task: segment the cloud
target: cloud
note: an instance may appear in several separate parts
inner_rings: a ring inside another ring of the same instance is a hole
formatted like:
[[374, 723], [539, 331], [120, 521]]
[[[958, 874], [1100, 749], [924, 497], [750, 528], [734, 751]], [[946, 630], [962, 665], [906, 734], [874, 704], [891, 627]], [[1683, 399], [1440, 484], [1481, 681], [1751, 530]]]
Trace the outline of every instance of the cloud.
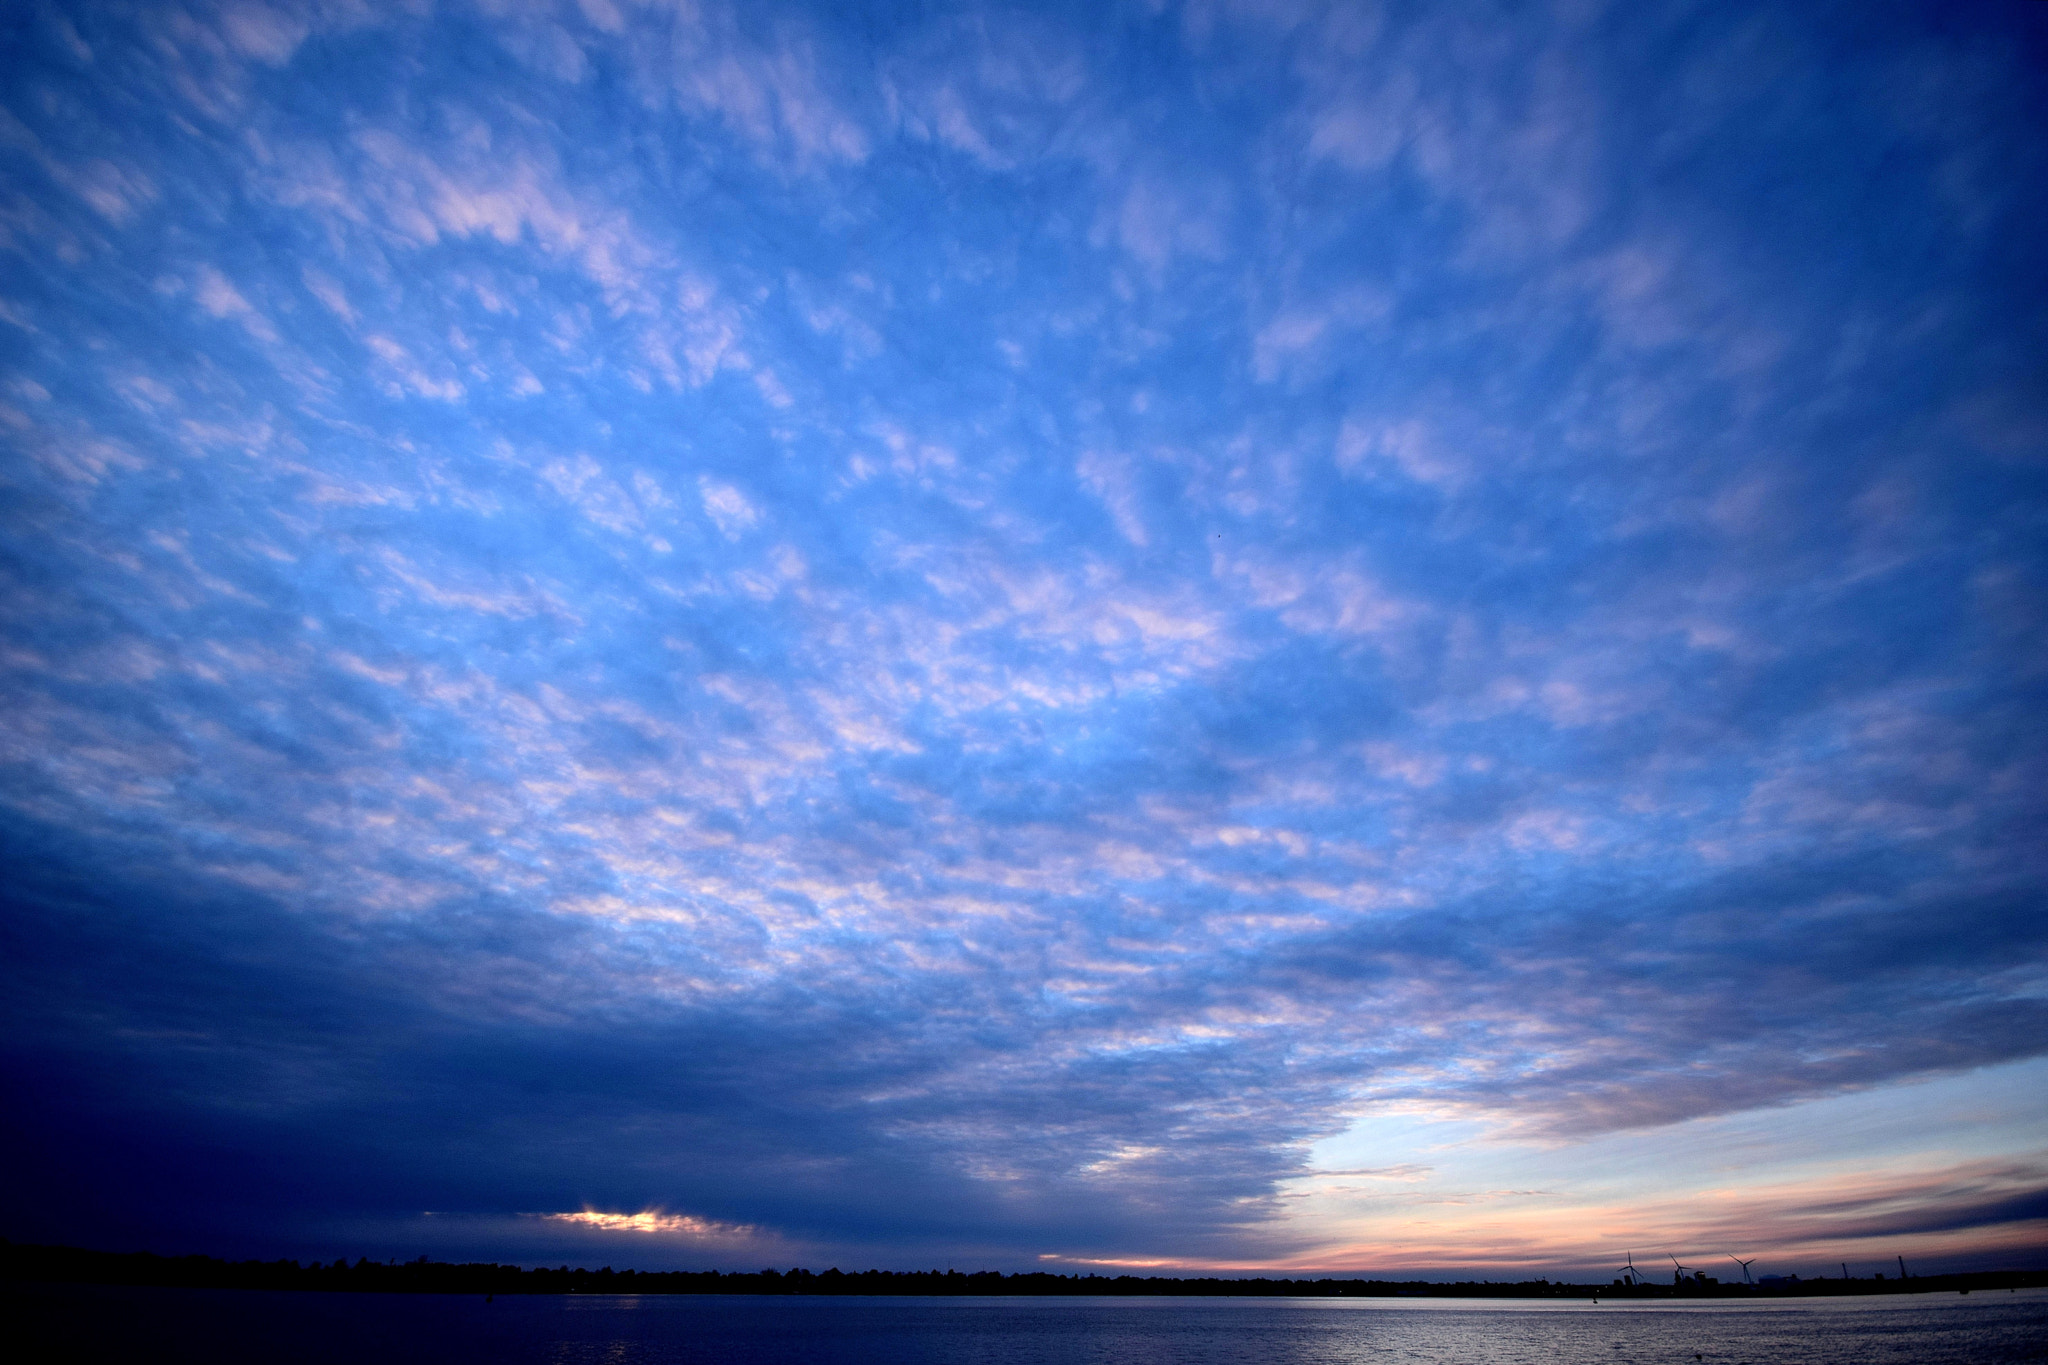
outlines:
[[376, 7], [354, 0], [237, 0], [227, 4], [182, 6], [151, 17], [148, 47], [162, 65], [162, 76], [173, 90], [208, 119], [231, 120], [244, 106], [261, 69], [285, 67], [311, 36], [344, 33], [378, 23]]
[[537, 1216], [545, 1220], [606, 1232], [631, 1232], [649, 1234], [681, 1235], [692, 1238], [723, 1237], [746, 1237], [756, 1230], [742, 1225], [723, 1224], [691, 1215], [649, 1211], [627, 1214], [583, 1210], [579, 1212], [541, 1214]]
[[638, 70], [643, 89], [690, 113], [711, 116], [768, 165], [806, 173], [867, 159], [871, 136], [834, 88], [846, 82], [816, 38], [791, 14], [774, 23], [772, 38], [758, 38], [731, 8], [712, 5], [664, 13], [659, 6], [633, 13], [610, 5], [583, 14], [621, 43]]
[[1223, 256], [1229, 196], [1219, 187], [1159, 173], [1142, 173], [1133, 178], [1110, 213], [1109, 220], [1100, 229], [1156, 276], [1181, 257], [1216, 260]]
[[1148, 543], [1149, 537], [1137, 508], [1137, 492], [1126, 463], [1092, 451], [1084, 454], [1076, 468], [1083, 485], [1101, 499], [1109, 511], [1120, 533], [1133, 544], [1142, 547]]
[[[675, 1256], [977, 1257], [1010, 1264], [1303, 1264], [1338, 1247], [1345, 1201], [1411, 1201], [1419, 1256], [1499, 1213], [1504, 1262], [1579, 1252], [1538, 1217], [1548, 1178], [1473, 1169], [1481, 1150], [1677, 1143], [1689, 1126], [1809, 1111], [2042, 1054], [2040, 646], [2036, 391], [2024, 366], [2038, 151], [2000, 111], [2032, 89], [1996, 61], [1938, 137], [1871, 158], [1882, 72], [1946, 69], [1938, 39], [1887, 18], [1822, 83], [1794, 60], [1759, 84], [1729, 54], [1833, 50], [1835, 18], [1716, 15], [1680, 39], [1648, 13], [1589, 30], [1532, 13], [1488, 34], [1440, 17], [1201, 12], [1154, 29], [1084, 12], [849, 20], [822, 9], [740, 13], [592, 2], [547, 8], [79, 11], [79, 39], [23, 54], [23, 90], [5, 130], [10, 375], [0, 414], [9, 552], [0, 563], [0, 845], [6, 872], [7, 1076], [34, 1122], [7, 1138], [51, 1183], [9, 1195], [16, 1226], [54, 1229], [77, 1207], [119, 1236], [287, 1254], [345, 1224], [402, 1243], [434, 1207], [441, 1247], [667, 1246]], [[1834, 1166], [1741, 1204], [1784, 1240], [2032, 1235], [2036, 1160], [2001, 1128], [2000, 1150]], [[1469, 1124], [1442, 1148], [1314, 1156], [1371, 1114]], [[1974, 140], [2014, 168], [1995, 196], [1946, 164]]]
[[729, 539], [735, 538], [758, 523], [760, 514], [754, 505], [734, 486], [707, 478], [699, 480], [700, 499], [705, 513]]
[[[137, 167], [104, 157], [75, 160], [50, 151], [41, 137], [6, 110], [0, 108], [0, 145], [27, 156], [46, 177], [81, 199], [110, 224], [124, 225], [158, 197], [159, 191], [153, 179]], [[61, 25], [61, 17], [51, 16]]]
[[[1049, 155], [1086, 157], [1085, 140], [1071, 137], [1077, 118], [1092, 124], [1102, 117], [1099, 81], [1090, 70], [1083, 41], [1062, 21], [1026, 14], [969, 11], [938, 20], [902, 44], [885, 71], [883, 92], [905, 135], [946, 145], [989, 171], [1018, 171]], [[1080, 106], [1095, 106], [1083, 115]]]
[[1390, 306], [1386, 296], [1369, 287], [1350, 289], [1335, 298], [1284, 310], [1258, 330], [1253, 339], [1253, 372], [1263, 382], [1271, 382], [1287, 370], [1299, 367], [1322, 350], [1325, 342], [1346, 331], [1370, 325], [1384, 316]]
[[1465, 472], [1461, 460], [1444, 450], [1441, 440], [1426, 424], [1413, 420], [1382, 424], [1346, 419], [1337, 436], [1335, 455], [1338, 465], [1347, 472], [1362, 472], [1376, 465], [1390, 466], [1406, 477], [1420, 483], [1454, 487], [1463, 480]]

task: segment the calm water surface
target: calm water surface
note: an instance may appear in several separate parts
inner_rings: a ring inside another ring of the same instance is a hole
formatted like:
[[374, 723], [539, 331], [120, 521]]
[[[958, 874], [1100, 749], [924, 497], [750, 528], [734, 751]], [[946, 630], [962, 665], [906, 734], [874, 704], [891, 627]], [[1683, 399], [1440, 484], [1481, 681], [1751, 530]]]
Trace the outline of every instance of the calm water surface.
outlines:
[[6, 1290], [7, 1337], [30, 1345], [33, 1361], [237, 1362], [241, 1361], [548, 1365], [1139, 1365], [1310, 1365], [1369, 1362], [1378, 1365], [1647, 1365], [1666, 1362], [1746, 1362], [1751, 1365], [1984, 1365], [2048, 1360], [2048, 1290], [1832, 1300], [1642, 1305], [1420, 1300], [770, 1298], [730, 1296], [457, 1297], [18, 1285]]

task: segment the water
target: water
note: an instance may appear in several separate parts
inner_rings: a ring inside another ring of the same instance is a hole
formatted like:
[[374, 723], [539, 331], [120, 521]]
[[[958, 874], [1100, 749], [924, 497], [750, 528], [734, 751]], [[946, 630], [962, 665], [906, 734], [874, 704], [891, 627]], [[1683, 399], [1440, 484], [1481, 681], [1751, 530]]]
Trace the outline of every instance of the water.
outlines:
[[365, 1365], [873, 1365], [1633, 1365], [1983, 1365], [2048, 1360], [2048, 1290], [1875, 1298], [1648, 1304], [1417, 1300], [780, 1298], [725, 1296], [456, 1297], [17, 1284], [6, 1291], [7, 1338], [31, 1348], [13, 1359], [37, 1362], [128, 1360], [166, 1363], [265, 1361]]

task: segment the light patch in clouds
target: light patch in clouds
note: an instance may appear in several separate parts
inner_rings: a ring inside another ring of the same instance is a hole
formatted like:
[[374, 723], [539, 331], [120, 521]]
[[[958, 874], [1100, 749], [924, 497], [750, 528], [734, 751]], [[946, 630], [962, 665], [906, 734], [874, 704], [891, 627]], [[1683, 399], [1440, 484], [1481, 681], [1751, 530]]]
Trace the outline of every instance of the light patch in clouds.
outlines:
[[357, 319], [356, 311], [350, 304], [342, 288], [335, 280], [321, 272], [309, 267], [301, 274], [307, 289], [331, 311], [345, 322], [353, 326]]
[[242, 294], [221, 272], [209, 265], [199, 269], [193, 296], [211, 317], [237, 320], [255, 339], [274, 343], [280, 338], [270, 321], [255, 309]]
[[1149, 537], [1138, 509], [1138, 492], [1130, 462], [1099, 452], [1091, 451], [1085, 453], [1077, 464], [1077, 472], [1083, 485], [1100, 499], [1110, 514], [1119, 532], [1134, 545], [1142, 547], [1148, 544]]
[[1111, 218], [1101, 230], [1113, 235], [1115, 241], [1157, 277], [1179, 258], [1215, 261], [1224, 257], [1229, 197], [1225, 189], [1198, 176], [1146, 171], [1130, 177]]
[[699, 479], [700, 502], [705, 512], [728, 539], [735, 539], [758, 524], [760, 514], [753, 504], [733, 485], [712, 479], [707, 476]]
[[1421, 484], [1453, 488], [1467, 477], [1464, 462], [1445, 449], [1441, 436], [1426, 423], [1413, 419], [1381, 423], [1348, 417], [1339, 430], [1334, 453], [1339, 467], [1349, 473], [1364, 475], [1379, 470], [1394, 471]]
[[651, 1211], [628, 1214], [586, 1210], [576, 1212], [537, 1214], [545, 1221], [603, 1232], [619, 1232], [679, 1236], [696, 1239], [731, 1239], [752, 1237], [758, 1230], [750, 1226], [723, 1223], [690, 1215]]

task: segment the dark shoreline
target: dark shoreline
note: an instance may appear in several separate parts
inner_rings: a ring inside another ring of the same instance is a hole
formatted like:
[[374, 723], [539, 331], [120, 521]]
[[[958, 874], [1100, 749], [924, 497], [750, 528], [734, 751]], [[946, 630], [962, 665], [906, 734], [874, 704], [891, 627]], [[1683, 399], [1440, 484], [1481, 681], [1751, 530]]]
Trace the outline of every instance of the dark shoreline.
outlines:
[[302, 1265], [295, 1261], [227, 1261], [201, 1255], [167, 1257], [148, 1252], [121, 1253], [0, 1241], [0, 1278], [10, 1281], [344, 1292], [547, 1295], [554, 1294], [706, 1294], [851, 1296], [1385, 1297], [1655, 1300], [1764, 1299], [2005, 1290], [2048, 1286], [2048, 1270], [2038, 1269], [1890, 1278], [1802, 1280], [1764, 1286], [1733, 1284], [1618, 1286], [1530, 1280], [1437, 1282], [1325, 1277], [1306, 1279], [1060, 1275], [1043, 1272], [869, 1271], [647, 1272], [580, 1268], [532, 1269], [486, 1263], [340, 1261]]

